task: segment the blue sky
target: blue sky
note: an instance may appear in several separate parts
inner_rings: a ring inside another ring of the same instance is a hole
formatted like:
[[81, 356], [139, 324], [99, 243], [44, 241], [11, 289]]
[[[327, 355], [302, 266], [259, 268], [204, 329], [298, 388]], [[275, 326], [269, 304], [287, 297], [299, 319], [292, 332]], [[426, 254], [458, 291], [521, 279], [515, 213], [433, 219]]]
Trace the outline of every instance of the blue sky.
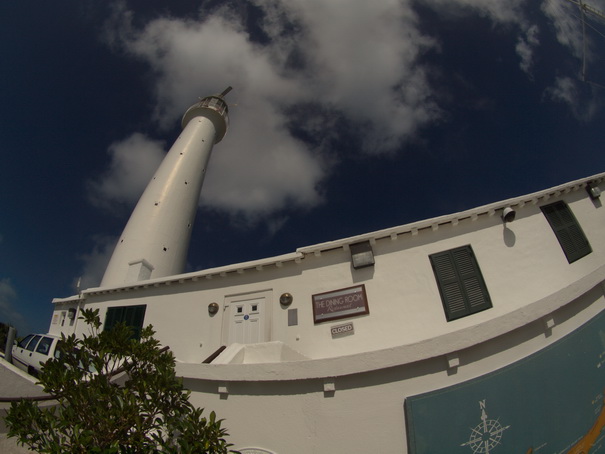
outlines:
[[[224, 140], [215, 147], [202, 193], [188, 261], [189, 271], [291, 252], [296, 248], [449, 213], [527, 193], [605, 171], [605, 61], [605, 23], [590, 19], [584, 44], [578, 8], [566, 0], [513, 1], [489, 0], [353, 0], [113, 1], [67, 0], [53, 3], [25, 0], [0, 3], [0, 177], [0, 321], [14, 323], [21, 333], [48, 330], [53, 298], [73, 295], [79, 276], [84, 288], [98, 285], [111, 250], [143, 188], [179, 132], [180, 115], [199, 98], [234, 86], [229, 96], [231, 126]], [[605, 0], [590, 0], [592, 6], [605, 11]], [[584, 60], [586, 77], [591, 83], [581, 81]]]

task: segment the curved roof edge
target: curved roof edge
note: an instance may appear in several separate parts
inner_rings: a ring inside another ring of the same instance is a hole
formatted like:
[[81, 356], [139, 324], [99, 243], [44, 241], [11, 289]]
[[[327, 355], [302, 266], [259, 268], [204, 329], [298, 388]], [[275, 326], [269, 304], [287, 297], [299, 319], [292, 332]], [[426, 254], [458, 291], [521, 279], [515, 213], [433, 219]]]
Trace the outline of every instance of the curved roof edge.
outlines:
[[80, 300], [85, 300], [87, 296], [124, 292], [150, 287], [176, 284], [203, 279], [211, 279], [216, 276], [223, 277], [230, 273], [241, 274], [249, 270], [261, 271], [265, 268], [274, 266], [280, 268], [284, 263], [291, 262], [300, 263], [306, 255], [312, 254], [319, 255], [323, 252], [341, 248], [348, 249], [349, 245], [368, 240], [373, 242], [379, 239], [388, 238], [395, 240], [399, 235], [411, 233], [415, 235], [426, 229], [430, 229], [447, 224], [457, 225], [459, 221], [466, 219], [475, 219], [483, 215], [493, 215], [498, 211], [508, 207], [522, 207], [526, 204], [537, 204], [540, 199], [545, 200], [552, 196], [556, 196], [583, 188], [590, 182], [600, 182], [605, 180], [605, 172], [532, 193], [459, 212], [428, 219], [333, 241], [297, 248], [295, 252], [262, 259], [234, 264], [172, 276], [129, 283], [118, 286], [89, 288], [76, 295], [65, 298], [55, 298], [51, 301], [55, 304], [69, 303]]
[[583, 188], [589, 183], [605, 181], [605, 173], [600, 173], [595, 175], [570, 182], [533, 193], [512, 198], [485, 205], [460, 212], [445, 215], [368, 233], [324, 243], [298, 248], [297, 252], [308, 254], [320, 252], [348, 246], [355, 243], [368, 240], [373, 241], [385, 238], [395, 239], [399, 235], [409, 233], [415, 234], [425, 229], [431, 229], [435, 226], [440, 226], [450, 223], [455, 224], [464, 219], [475, 219], [483, 215], [493, 215], [507, 207], [522, 207], [527, 204], [536, 204], [541, 199], [546, 199]]
[[62, 298], [55, 298], [51, 301], [56, 304], [75, 302], [81, 300], [85, 300], [88, 295], [98, 295], [102, 294], [126, 292], [143, 288], [166, 286], [176, 284], [180, 284], [191, 281], [195, 282], [204, 279], [212, 279], [216, 277], [224, 277], [229, 273], [241, 274], [250, 270], [261, 271], [267, 267], [274, 267], [281, 268], [284, 263], [293, 262], [299, 262], [304, 258], [304, 254], [297, 252], [251, 261], [245, 262], [197, 271], [171, 276], [129, 283], [120, 286], [106, 287], [95, 287], [84, 290], [78, 295]]

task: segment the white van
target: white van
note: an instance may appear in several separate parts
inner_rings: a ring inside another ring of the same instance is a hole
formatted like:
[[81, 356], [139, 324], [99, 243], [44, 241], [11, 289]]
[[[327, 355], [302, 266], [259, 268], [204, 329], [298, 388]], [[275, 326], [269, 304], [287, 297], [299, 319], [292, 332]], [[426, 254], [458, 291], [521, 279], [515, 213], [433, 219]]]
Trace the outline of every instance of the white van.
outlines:
[[60, 338], [49, 334], [30, 334], [12, 348], [12, 361], [14, 365], [26, 371], [32, 375], [37, 375], [41, 368], [44, 362], [55, 355]]

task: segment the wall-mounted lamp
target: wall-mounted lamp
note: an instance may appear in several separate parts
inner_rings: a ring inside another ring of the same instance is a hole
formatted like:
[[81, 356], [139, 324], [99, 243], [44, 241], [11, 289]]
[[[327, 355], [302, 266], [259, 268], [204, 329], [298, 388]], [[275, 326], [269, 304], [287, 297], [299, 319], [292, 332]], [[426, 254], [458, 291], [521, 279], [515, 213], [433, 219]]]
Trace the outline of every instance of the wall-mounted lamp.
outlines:
[[509, 223], [515, 221], [516, 211], [510, 207], [505, 207], [502, 213], [502, 219], [505, 223]]
[[283, 306], [289, 306], [292, 304], [293, 300], [293, 296], [289, 293], [283, 293], [280, 297], [280, 304]]
[[594, 200], [599, 198], [601, 194], [601, 191], [596, 182], [591, 182], [587, 184], [586, 189], [591, 199]]
[[372, 266], [375, 264], [372, 247], [369, 241], [358, 243], [350, 245], [350, 249], [353, 268], [358, 269], [365, 267]]
[[219, 309], [219, 305], [215, 302], [208, 304], [208, 311], [210, 315], [214, 315], [214, 314], [218, 313]]

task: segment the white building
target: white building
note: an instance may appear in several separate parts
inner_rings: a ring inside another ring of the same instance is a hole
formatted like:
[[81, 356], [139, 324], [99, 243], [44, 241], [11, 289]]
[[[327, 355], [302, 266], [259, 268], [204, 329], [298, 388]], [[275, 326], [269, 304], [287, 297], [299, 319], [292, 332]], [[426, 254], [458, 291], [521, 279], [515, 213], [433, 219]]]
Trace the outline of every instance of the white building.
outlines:
[[300, 248], [290, 254], [184, 274], [155, 277], [153, 270], [160, 268], [139, 251], [123, 275], [69, 298], [57, 298], [49, 333], [82, 333], [85, 328], [77, 319], [81, 308], [98, 308], [107, 326], [121, 320], [137, 327], [152, 324], [161, 343], [170, 347], [178, 361], [177, 368], [196, 405], [215, 410], [231, 434], [230, 439], [244, 453], [523, 453], [597, 452], [604, 420], [605, 360], [605, 211], [598, 196], [604, 173], [542, 191], [462, 212], [326, 243]]

